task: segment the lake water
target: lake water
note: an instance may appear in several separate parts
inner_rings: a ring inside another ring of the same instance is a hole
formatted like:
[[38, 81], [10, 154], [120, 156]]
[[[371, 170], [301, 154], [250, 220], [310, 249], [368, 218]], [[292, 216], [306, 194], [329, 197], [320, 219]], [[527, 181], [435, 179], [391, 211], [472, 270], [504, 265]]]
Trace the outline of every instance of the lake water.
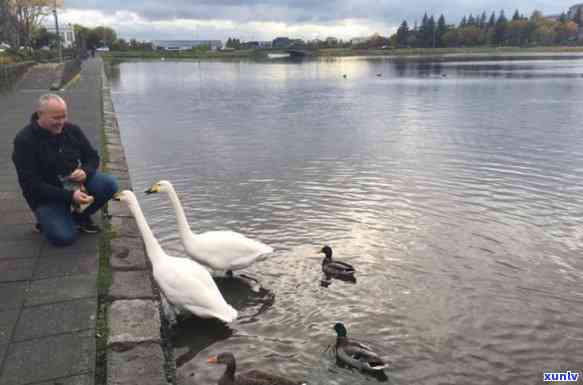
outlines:
[[[355, 384], [385, 381], [394, 384], [540, 384], [545, 371], [583, 370], [583, 59], [427, 62], [397, 61], [387, 58], [346, 58], [300, 62], [129, 62], [113, 67], [112, 92], [135, 191], [142, 191], [160, 178], [172, 181], [181, 198], [194, 232], [230, 228], [275, 247], [277, 255], [244, 271], [260, 280], [264, 289], [254, 292], [238, 280], [218, 282], [227, 299], [240, 311], [240, 319], [227, 327], [216, 321], [188, 320], [177, 329], [173, 341], [179, 384], [215, 384], [225, 367], [206, 364], [207, 356], [229, 350], [236, 355], [239, 369], [257, 368], [319, 384]], [[337, 366], [328, 348], [335, 341], [334, 322], [344, 321], [350, 334], [379, 348], [391, 364], [384, 377], [373, 377]], [[167, 196], [137, 196], [157, 237], [169, 254], [184, 255]], [[321, 246], [331, 244], [338, 258], [355, 264], [357, 284], [334, 281], [327, 287], [321, 286]]]

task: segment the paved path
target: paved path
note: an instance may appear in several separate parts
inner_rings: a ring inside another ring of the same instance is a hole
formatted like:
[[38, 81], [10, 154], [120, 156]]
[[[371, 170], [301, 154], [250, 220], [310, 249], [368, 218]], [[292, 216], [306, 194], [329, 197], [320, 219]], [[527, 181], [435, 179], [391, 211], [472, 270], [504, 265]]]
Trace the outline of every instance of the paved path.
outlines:
[[[99, 236], [82, 234], [78, 242], [68, 248], [57, 248], [50, 245], [38, 234], [32, 231], [33, 217], [21, 195], [11, 157], [13, 139], [17, 131], [27, 123], [37, 98], [48, 90], [57, 70], [49, 67], [41, 68], [35, 67], [10, 93], [0, 94], [0, 385], [55, 385], [92, 385], [94, 381], [95, 351], [95, 326], [97, 303], [96, 281], [98, 268], [98, 246]], [[69, 119], [79, 125], [98, 149], [102, 119], [100, 59], [91, 59], [84, 62], [80, 80], [61, 93], [69, 104]]]

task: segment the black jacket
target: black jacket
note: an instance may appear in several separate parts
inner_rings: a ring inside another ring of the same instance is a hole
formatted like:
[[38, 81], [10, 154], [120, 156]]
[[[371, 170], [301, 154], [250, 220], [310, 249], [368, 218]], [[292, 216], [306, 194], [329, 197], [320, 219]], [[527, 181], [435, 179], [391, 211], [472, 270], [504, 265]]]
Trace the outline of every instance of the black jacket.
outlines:
[[30, 208], [34, 210], [40, 205], [53, 202], [62, 202], [71, 205], [73, 192], [64, 189], [59, 177], [68, 175], [77, 168], [84, 169], [88, 179], [92, 177], [99, 165], [99, 156], [80, 128], [73, 124], [66, 122], [61, 133], [57, 135], [53, 135], [37, 124], [38, 117], [35, 112], [32, 116], [30, 124], [20, 130], [15, 137], [12, 158], [18, 175], [18, 179], [25, 198]]

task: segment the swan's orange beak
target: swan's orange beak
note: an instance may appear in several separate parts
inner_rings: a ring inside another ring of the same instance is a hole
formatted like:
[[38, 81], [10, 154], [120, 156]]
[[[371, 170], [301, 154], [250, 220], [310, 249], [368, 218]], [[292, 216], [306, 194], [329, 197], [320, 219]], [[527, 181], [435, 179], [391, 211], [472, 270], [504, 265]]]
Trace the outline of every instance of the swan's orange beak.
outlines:
[[217, 356], [211, 356], [207, 359], [207, 363], [212, 364], [216, 364], [218, 363], [218, 359]]

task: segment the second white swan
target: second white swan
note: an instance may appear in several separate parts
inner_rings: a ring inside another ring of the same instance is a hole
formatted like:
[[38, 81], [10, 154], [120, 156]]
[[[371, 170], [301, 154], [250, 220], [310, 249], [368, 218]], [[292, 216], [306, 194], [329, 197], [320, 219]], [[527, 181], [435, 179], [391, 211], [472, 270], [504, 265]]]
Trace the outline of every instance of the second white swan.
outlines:
[[225, 271], [231, 276], [233, 270], [242, 269], [249, 266], [255, 262], [264, 259], [273, 252], [273, 248], [261, 242], [249, 238], [239, 233], [231, 231], [212, 231], [196, 234], [192, 232], [175, 189], [169, 181], [161, 180], [154, 184], [147, 190], [146, 194], [164, 192], [168, 194], [175, 212], [180, 237], [186, 251], [193, 259], [214, 270]]

